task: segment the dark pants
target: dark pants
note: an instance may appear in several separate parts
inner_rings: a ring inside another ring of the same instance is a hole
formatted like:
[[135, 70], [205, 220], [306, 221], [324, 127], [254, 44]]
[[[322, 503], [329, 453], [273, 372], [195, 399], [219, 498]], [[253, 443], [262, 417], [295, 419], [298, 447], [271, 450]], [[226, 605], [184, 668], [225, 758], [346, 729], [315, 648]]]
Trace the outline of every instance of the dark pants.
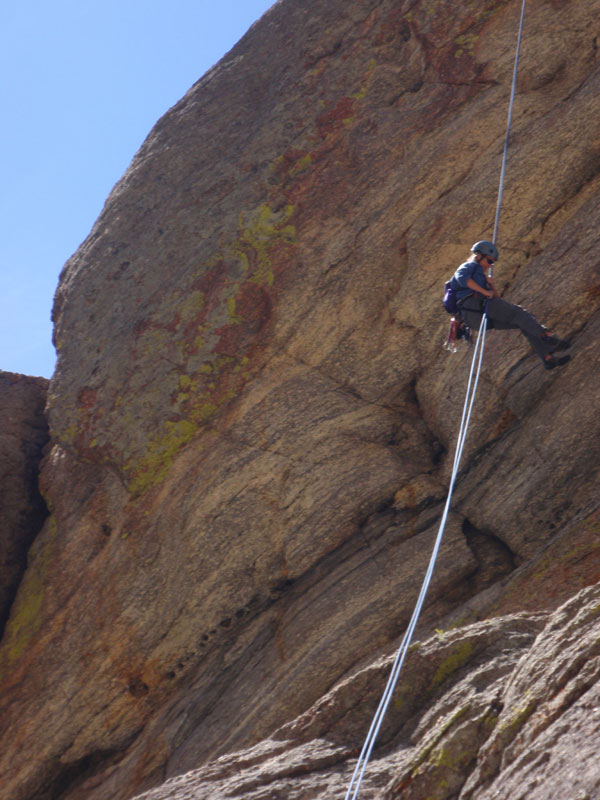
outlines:
[[[500, 298], [493, 298], [488, 301], [488, 327], [498, 329], [520, 329], [535, 352], [543, 361], [552, 349], [542, 336], [546, 329], [525, 309], [520, 306], [509, 303]], [[459, 306], [461, 317], [470, 328], [479, 330], [486, 301], [484, 297], [473, 294], [465, 299]]]

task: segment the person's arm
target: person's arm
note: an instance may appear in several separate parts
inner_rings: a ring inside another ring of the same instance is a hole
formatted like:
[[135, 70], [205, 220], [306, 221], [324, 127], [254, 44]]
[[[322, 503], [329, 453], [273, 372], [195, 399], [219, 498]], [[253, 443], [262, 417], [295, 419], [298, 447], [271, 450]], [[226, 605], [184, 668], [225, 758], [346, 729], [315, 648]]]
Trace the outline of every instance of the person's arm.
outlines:
[[490, 290], [480, 286], [473, 278], [469, 278], [466, 282], [466, 286], [473, 291], [477, 292], [490, 299], [498, 295], [492, 284], [492, 289]]
[[488, 277], [487, 281], [490, 286], [493, 293], [492, 297], [500, 297], [500, 296], [491, 277]]

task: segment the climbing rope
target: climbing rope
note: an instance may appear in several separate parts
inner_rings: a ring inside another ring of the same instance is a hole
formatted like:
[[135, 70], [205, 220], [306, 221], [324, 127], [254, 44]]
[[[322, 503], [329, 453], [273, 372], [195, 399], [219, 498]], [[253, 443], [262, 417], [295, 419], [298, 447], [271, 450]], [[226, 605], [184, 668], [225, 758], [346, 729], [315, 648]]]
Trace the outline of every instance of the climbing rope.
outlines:
[[[505, 176], [513, 109], [515, 96], [521, 45], [526, 1], [527, 0], [523, 0], [522, 5], [513, 74], [509, 105], [502, 163], [499, 184], [497, 203], [492, 242], [496, 243], [498, 231], [501, 205], [502, 205]], [[490, 267], [490, 277], [492, 273], [492, 267]]]
[[[344, 800], [356, 800], [377, 737], [390, 702], [424, 603], [434, 569], [451, 504], [452, 496], [461, 460], [479, 380], [487, 328], [487, 302], [474, 349], [469, 375], [447, 498], [429, 563], [413, 613], [395, 658], [387, 684], [372, 722], [352, 776], [346, 795]], [[496, 243], [503, 193], [509, 140], [517, 77], [526, 0], [523, 0], [509, 105], [508, 117], [499, 187], [493, 238]], [[491, 266], [489, 273], [491, 278], [492, 271]]]
[[387, 684], [361, 752], [348, 789], [345, 800], [354, 800], [357, 796], [374, 745], [394, 690], [420, 614], [434, 569], [450, 507], [453, 489], [457, 476], [478, 384], [487, 326], [487, 315], [484, 315], [479, 335], [475, 345], [469, 376], [467, 394], [464, 405], [447, 499], [427, 570], [414, 611], [397, 653]]

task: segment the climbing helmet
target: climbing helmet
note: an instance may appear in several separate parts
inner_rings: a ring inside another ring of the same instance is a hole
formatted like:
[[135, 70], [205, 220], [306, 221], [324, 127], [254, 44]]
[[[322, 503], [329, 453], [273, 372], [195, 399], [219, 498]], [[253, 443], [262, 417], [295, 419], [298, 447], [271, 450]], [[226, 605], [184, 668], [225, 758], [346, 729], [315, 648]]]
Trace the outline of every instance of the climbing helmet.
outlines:
[[479, 241], [474, 244], [470, 250], [474, 253], [479, 253], [490, 258], [495, 261], [498, 259], [498, 249], [493, 243], [489, 241], [483, 240], [484, 241]]

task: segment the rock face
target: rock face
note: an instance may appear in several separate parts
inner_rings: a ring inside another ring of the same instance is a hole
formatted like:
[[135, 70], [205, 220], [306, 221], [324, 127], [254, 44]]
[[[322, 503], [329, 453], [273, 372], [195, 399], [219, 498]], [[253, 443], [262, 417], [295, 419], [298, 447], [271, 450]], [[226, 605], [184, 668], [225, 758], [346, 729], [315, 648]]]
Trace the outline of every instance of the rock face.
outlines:
[[44, 412], [48, 381], [42, 378], [32, 378], [0, 371], [0, 469], [1, 483], [0, 506], [0, 631], [4, 628], [15, 593], [25, 569], [28, 550], [35, 536], [41, 529], [47, 510], [38, 488], [38, 477], [43, 448], [48, 443], [48, 427]]
[[[462, 800], [501, 800], [518, 797], [545, 800], [550, 796], [596, 798], [600, 787], [596, 740], [600, 719], [600, 649], [598, 642], [600, 587], [587, 588], [552, 614], [520, 614], [501, 617], [438, 634], [411, 649], [381, 734], [379, 751], [361, 785], [360, 797], [410, 800], [458, 798]], [[290, 798], [344, 798], [356, 759], [352, 748], [363, 745], [357, 727], [367, 730], [387, 681], [392, 659], [384, 657], [340, 683], [305, 714], [276, 732], [272, 738], [246, 751], [225, 756], [199, 770], [187, 774], [141, 796], [137, 800], [184, 800], [188, 798]]]
[[[491, 235], [520, 3], [512, 2], [282, 0], [158, 123], [109, 197], [93, 231], [63, 270], [54, 308], [57, 367], [47, 400], [53, 449], [43, 463], [42, 486], [52, 514], [32, 546], [0, 647], [0, 784], [10, 800], [124, 800], [219, 758], [197, 780], [225, 781], [227, 771], [269, 761], [291, 791], [305, 771], [337, 788], [366, 729], [388, 658], [411, 615], [443, 507], [470, 360], [468, 348], [451, 357], [440, 348], [447, 329], [439, 289], [476, 240]], [[492, 797], [498, 774], [523, 774], [540, 785], [581, 742], [582, 774], [587, 761], [586, 724], [578, 697], [568, 709], [551, 691], [572, 679], [544, 667], [549, 691], [518, 659], [536, 651], [536, 636], [569, 636], [571, 621], [591, 642], [595, 623], [584, 590], [600, 581], [597, 480], [600, 451], [598, 398], [600, 125], [597, 38], [598, 3], [590, 0], [530, 0], [501, 223], [496, 283], [510, 300], [527, 305], [544, 323], [573, 338], [573, 361], [562, 370], [544, 371], [518, 332], [490, 332], [476, 409], [453, 507], [414, 650], [415, 699], [390, 720], [367, 791], [394, 796], [400, 784], [414, 795]], [[529, 690], [536, 702], [511, 738], [500, 724], [528, 701]], [[549, 763], [526, 761], [526, 743], [534, 738], [552, 748]], [[343, 721], [320, 726], [316, 713], [322, 698]], [[583, 703], [594, 697], [596, 674], [582, 670]], [[537, 722], [537, 707], [555, 708], [558, 728]], [[465, 720], [453, 717], [455, 681]], [[573, 720], [568, 749], [559, 720]], [[435, 749], [448, 739], [449, 767]], [[245, 777], [233, 792], [251, 798]], [[431, 640], [435, 628], [456, 630]]]

